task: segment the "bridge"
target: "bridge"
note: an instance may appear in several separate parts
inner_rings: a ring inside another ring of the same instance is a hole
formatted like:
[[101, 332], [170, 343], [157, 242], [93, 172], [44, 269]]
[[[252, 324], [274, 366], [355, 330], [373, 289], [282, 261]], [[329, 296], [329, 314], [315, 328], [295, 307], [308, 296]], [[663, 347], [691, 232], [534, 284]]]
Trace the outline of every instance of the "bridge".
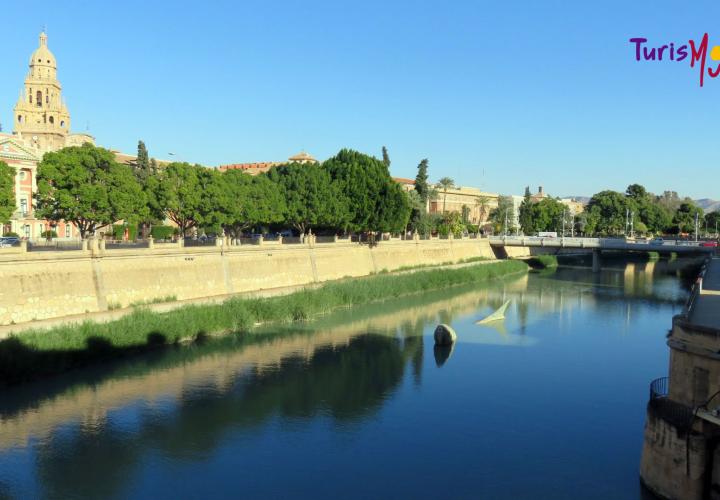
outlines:
[[543, 248], [568, 249], [585, 249], [592, 250], [593, 256], [593, 271], [600, 271], [600, 251], [649, 252], [656, 252], [660, 254], [714, 254], [717, 248], [701, 246], [701, 242], [697, 242], [681, 240], [652, 241], [634, 240], [628, 240], [621, 238], [595, 238], [561, 237], [555, 238], [523, 236], [491, 236], [488, 243], [492, 246], [539, 247]]

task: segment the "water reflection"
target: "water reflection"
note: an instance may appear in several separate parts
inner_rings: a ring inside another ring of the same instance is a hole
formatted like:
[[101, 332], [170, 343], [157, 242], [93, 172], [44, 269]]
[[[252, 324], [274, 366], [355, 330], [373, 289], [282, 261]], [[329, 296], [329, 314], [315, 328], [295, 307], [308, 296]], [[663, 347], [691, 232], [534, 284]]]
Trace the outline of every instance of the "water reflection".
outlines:
[[[472, 353], [477, 349], [500, 349], [538, 346], [553, 333], [576, 329], [572, 315], [592, 314], [596, 321], [616, 316], [619, 307], [628, 323], [650, 311], [681, 305], [685, 293], [669, 275], [677, 274], [679, 263], [659, 262], [635, 264], [594, 275], [586, 270], [562, 269], [555, 272], [442, 291], [341, 311], [305, 325], [273, 326], [252, 335], [232, 336], [150, 355], [7, 391], [0, 402], [0, 489], [19, 496], [85, 497], [104, 498], [133, 495], [132, 485], [180, 466], [195, 466], [221, 458], [230, 442], [234, 453], [239, 453], [260, 435], [284, 435], [288, 432], [309, 433], [319, 425], [329, 434], [352, 433], [371, 424], [399, 398], [414, 410], [395, 409], [399, 419], [408, 425], [420, 416], [429, 422], [445, 414], [442, 406], [427, 406], [411, 398], [408, 386], [419, 392], [432, 389], [439, 378], [477, 369]], [[459, 335], [458, 345], [437, 349], [427, 335], [437, 323], [453, 324]], [[509, 300], [510, 306], [502, 323], [478, 326], [473, 323]], [[307, 449], [308, 459], [321, 461], [332, 470], [332, 457], [317, 456]], [[550, 331], [538, 326], [550, 319], [557, 320]], [[454, 394], [451, 386], [443, 391], [445, 405]], [[274, 444], [276, 453], [285, 453], [283, 444]], [[453, 440], [438, 445], [462, 447]], [[483, 361], [491, 367], [494, 358]], [[394, 431], [403, 437], [401, 426]]]

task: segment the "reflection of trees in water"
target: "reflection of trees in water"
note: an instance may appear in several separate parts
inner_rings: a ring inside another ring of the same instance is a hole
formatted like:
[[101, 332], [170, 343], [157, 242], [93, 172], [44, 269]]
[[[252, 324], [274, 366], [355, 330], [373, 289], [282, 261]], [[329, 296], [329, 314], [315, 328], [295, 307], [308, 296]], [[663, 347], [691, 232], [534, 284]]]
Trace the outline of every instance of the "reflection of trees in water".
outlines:
[[401, 324], [400, 331], [402, 335], [405, 348], [405, 353], [411, 354], [413, 378], [415, 384], [420, 385], [422, 378], [422, 372], [424, 348], [424, 339], [423, 335], [424, 327], [426, 323], [424, 319], [416, 318], [415, 321], [406, 321]]
[[422, 359], [422, 337], [408, 336], [404, 340], [377, 335], [363, 335], [353, 339], [344, 347], [318, 349], [309, 360], [299, 357], [288, 358], [276, 369], [253, 373], [238, 378], [223, 391], [206, 389], [187, 392], [170, 415], [157, 415], [149, 411], [141, 414], [133, 432], [122, 431], [105, 421], [83, 427], [74, 432], [56, 432], [38, 447], [38, 474], [44, 487], [44, 495], [54, 497], [86, 496], [104, 498], [122, 495], [124, 486], [146, 452], [157, 450], [176, 459], [193, 460], [211, 453], [221, 445], [228, 432], [239, 430], [246, 431], [264, 425], [272, 416], [293, 419], [307, 419], [320, 415], [329, 415], [337, 421], [358, 421], [377, 411], [391, 392], [397, 388], [404, 374], [406, 362], [410, 360], [418, 377]]

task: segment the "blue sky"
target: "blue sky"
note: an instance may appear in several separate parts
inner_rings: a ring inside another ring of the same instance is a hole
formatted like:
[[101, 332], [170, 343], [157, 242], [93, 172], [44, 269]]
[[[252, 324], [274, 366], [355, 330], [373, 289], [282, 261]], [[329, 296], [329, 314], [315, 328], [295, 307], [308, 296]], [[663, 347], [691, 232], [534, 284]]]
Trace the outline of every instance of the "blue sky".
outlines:
[[76, 131], [90, 130], [102, 146], [133, 152], [142, 138], [153, 156], [166, 159], [171, 151], [181, 160], [207, 164], [282, 160], [303, 149], [324, 160], [344, 146], [377, 155], [384, 144], [389, 148], [394, 176], [414, 177], [419, 160], [429, 157], [431, 179], [449, 175], [458, 183], [507, 194], [521, 194], [527, 184], [555, 195], [589, 195], [605, 188], [621, 190], [637, 181], [656, 193], [671, 188], [695, 198], [720, 197], [717, 148], [720, 111], [720, 77], [699, 87], [697, 74], [686, 62], [636, 62], [629, 38], [642, 35], [654, 46], [698, 40], [705, 31], [720, 45], [720, 6], [717, 2], [621, 1], [594, 2], [528, 1], [461, 2], [443, 1], [209, 1], [205, 2], [125, 0], [121, 2], [69, 0], [3, 4], [3, 18], [13, 20], [2, 28], [3, 72], [0, 81], [0, 119], [6, 132], [11, 128], [12, 111], [41, 27], [47, 25], [50, 48], [58, 59], [60, 77]]

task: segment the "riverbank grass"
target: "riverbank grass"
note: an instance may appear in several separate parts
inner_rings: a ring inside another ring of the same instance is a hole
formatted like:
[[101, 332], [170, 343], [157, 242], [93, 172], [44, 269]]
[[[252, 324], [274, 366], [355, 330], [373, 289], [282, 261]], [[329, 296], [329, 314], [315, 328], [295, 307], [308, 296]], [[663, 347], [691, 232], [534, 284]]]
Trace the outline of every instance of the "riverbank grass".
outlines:
[[234, 298], [218, 305], [193, 305], [158, 314], [140, 306], [132, 314], [108, 323], [87, 322], [58, 327], [44, 331], [27, 331], [0, 341], [0, 383], [14, 383], [60, 372], [98, 360], [114, 357], [155, 347], [200, 339], [206, 336], [234, 332], [246, 332], [259, 323], [302, 321], [340, 308], [375, 302], [407, 295], [493, 279], [527, 271], [527, 264], [517, 261], [503, 261], [453, 269], [437, 269], [397, 275], [386, 274], [357, 279], [329, 282], [318, 288], [306, 289], [287, 295], [268, 298]]

